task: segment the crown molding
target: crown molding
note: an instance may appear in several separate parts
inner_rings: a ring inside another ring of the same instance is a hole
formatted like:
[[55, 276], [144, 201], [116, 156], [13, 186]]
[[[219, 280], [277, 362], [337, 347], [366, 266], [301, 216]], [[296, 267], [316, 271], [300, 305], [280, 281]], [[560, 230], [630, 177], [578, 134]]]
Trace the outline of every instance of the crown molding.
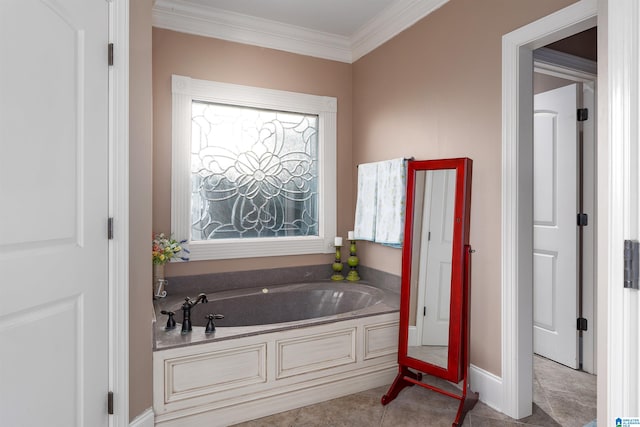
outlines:
[[173, 0], [157, 0], [153, 10], [153, 26], [176, 31], [216, 38], [241, 43], [306, 55], [348, 63], [352, 61], [350, 42], [347, 37], [321, 32], [268, 20], [222, 10], [215, 8], [191, 4], [185, 1]]
[[342, 62], [351, 63], [373, 50], [447, 2], [449, 0], [398, 0], [366, 24], [350, 38], [241, 14], [191, 3], [187, 0], [155, 0], [153, 8], [153, 26], [176, 31], [215, 38]]
[[352, 63], [375, 49], [445, 4], [449, 0], [398, 0], [390, 6], [385, 9], [371, 20], [355, 33], [351, 40], [352, 56]]
[[548, 48], [540, 48], [533, 51], [533, 56], [534, 60], [548, 64], [555, 65], [565, 68], [573, 69], [588, 73], [593, 75], [597, 75], [597, 62], [592, 60], [580, 57]]

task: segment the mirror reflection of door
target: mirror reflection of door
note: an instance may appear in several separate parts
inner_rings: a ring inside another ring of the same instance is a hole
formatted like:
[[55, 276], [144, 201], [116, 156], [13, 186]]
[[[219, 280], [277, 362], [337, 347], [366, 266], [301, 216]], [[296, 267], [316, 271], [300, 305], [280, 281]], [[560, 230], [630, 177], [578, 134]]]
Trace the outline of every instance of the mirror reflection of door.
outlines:
[[415, 332], [409, 342], [408, 356], [442, 367], [447, 368], [449, 336], [452, 243], [456, 177], [456, 170], [434, 170], [418, 172], [416, 178], [416, 206], [421, 208], [421, 216], [416, 212], [416, 223], [421, 222], [414, 236], [414, 256], [419, 256], [414, 265], [420, 266], [415, 273], [415, 285], [412, 291], [418, 295], [414, 298], [415, 322]]

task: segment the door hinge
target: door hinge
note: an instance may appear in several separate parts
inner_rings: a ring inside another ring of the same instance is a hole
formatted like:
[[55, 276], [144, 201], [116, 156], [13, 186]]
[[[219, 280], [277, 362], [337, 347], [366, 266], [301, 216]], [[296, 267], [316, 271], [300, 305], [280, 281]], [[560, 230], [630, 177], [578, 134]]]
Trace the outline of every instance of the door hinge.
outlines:
[[428, 233], [427, 240], [430, 241], [431, 239], [431, 232], [429, 231]]
[[637, 290], [640, 289], [639, 280], [639, 252], [640, 244], [638, 241], [628, 240], [624, 240], [624, 287]]
[[423, 316], [427, 317], [426, 316], [426, 306], [424, 306], [423, 309]]
[[113, 217], [109, 217], [108, 220], [107, 229], [108, 239], [111, 240], [114, 238], [114, 221]]
[[580, 331], [587, 331], [587, 319], [585, 318], [577, 318], [577, 330]]
[[588, 214], [582, 213], [578, 213], [577, 216], [577, 225], [580, 226], [587, 226], [588, 224]]
[[108, 64], [109, 66], [113, 66], [114, 64], [114, 45], [113, 43], [109, 43], [108, 46]]
[[113, 415], [114, 413], [114, 393], [111, 391], [108, 392], [107, 401], [107, 411], [109, 415]]
[[579, 108], [581, 109], [577, 109], [577, 121], [579, 121], [579, 122], [588, 120], [588, 109], [586, 108]]

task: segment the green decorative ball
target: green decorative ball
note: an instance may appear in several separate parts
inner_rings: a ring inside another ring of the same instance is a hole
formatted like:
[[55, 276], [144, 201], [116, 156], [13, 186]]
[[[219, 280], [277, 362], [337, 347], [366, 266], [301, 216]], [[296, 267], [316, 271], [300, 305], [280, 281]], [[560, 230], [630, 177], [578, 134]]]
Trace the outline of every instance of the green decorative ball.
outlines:
[[350, 267], [355, 267], [357, 266], [359, 262], [359, 258], [356, 256], [349, 256], [347, 262]]

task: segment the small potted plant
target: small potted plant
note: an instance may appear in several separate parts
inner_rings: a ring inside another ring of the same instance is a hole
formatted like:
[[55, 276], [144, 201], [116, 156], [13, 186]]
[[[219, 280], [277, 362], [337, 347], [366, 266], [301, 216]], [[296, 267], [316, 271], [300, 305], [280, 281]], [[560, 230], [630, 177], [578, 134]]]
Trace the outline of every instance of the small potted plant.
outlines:
[[[156, 233], [153, 237], [152, 247], [153, 275], [154, 285], [158, 286], [158, 281], [165, 281], [164, 269], [164, 265], [174, 259], [179, 259], [183, 261], [188, 261], [189, 250], [182, 246], [187, 240], [178, 241], [171, 237], [167, 237], [164, 233]], [[154, 288], [154, 296], [158, 293]]]

